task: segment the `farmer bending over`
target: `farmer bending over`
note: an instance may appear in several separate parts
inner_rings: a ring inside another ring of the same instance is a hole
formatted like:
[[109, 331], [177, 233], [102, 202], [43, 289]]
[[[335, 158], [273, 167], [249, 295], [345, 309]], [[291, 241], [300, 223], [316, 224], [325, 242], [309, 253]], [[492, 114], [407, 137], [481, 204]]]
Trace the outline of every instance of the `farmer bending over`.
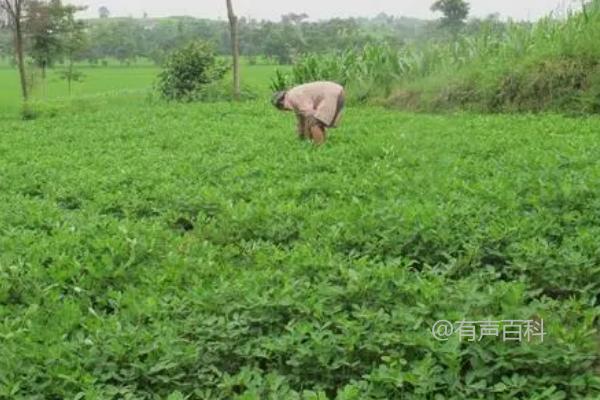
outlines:
[[298, 119], [298, 134], [301, 139], [310, 139], [317, 145], [323, 144], [326, 140], [326, 128], [334, 128], [338, 125], [344, 105], [345, 97], [345, 92], [343, 87], [333, 82], [314, 82], [312, 83], [304, 84], [288, 90], [275, 93], [273, 100], [274, 106], [281, 110], [294, 111]]

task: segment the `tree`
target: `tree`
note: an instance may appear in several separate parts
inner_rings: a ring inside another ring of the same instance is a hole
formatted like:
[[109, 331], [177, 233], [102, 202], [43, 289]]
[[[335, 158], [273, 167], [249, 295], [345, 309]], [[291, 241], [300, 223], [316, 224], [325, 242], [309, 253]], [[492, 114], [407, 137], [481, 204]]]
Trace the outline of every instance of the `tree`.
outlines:
[[12, 36], [8, 30], [3, 28], [2, 23], [2, 19], [0, 16], [0, 58], [7, 57], [14, 53], [13, 51]]
[[232, 53], [233, 59], [233, 93], [235, 101], [240, 99], [240, 64], [239, 60], [240, 54], [239, 35], [238, 26], [238, 20], [234, 12], [232, 2], [231, 0], [226, 0], [228, 13], [228, 17], [230, 26], [231, 40]]
[[22, 94], [23, 100], [27, 102], [28, 96], [28, 90], [24, 56], [24, 46], [23, 23], [26, 0], [0, 0], [0, 16], [5, 24], [9, 26], [13, 33], [15, 51], [15, 55], [19, 72]]
[[[84, 75], [75, 69], [74, 64], [76, 56], [86, 48], [86, 40], [85, 25], [83, 21], [75, 19], [75, 13], [85, 8], [68, 5], [62, 7], [62, 15], [58, 29], [60, 36], [61, 50], [67, 60], [67, 68], [61, 74], [62, 79], [66, 80], [68, 85], [68, 93], [71, 94], [72, 82], [76, 82], [81, 81]], [[53, 0], [59, 3], [61, 0]]]
[[75, 20], [75, 13], [86, 8], [69, 5], [63, 5], [61, 0], [42, 1], [38, 0], [29, 0], [27, 6], [27, 14], [25, 20], [25, 28], [29, 43], [28, 53], [34, 61], [35, 65], [41, 69], [42, 75], [42, 80], [45, 80], [46, 69], [52, 66], [57, 59], [67, 58], [70, 72], [69, 76], [73, 76], [73, 57], [76, 51], [80, 51], [83, 46], [84, 40], [83, 23]]
[[268, 22], [263, 29], [266, 34], [264, 37], [262, 46], [264, 55], [271, 59], [275, 59], [281, 65], [292, 63], [292, 53], [293, 49], [283, 30], [276, 24]]
[[42, 79], [45, 79], [46, 69], [52, 65], [56, 58], [61, 55], [61, 45], [59, 35], [59, 26], [63, 11], [60, 0], [54, 0], [47, 2], [36, 0], [32, 0], [27, 3], [27, 13], [24, 24], [26, 34], [29, 40], [28, 53], [34, 61], [35, 65], [41, 69], [42, 75]]
[[444, 15], [441, 21], [443, 26], [448, 28], [455, 32], [459, 30], [463, 25], [469, 14], [470, 6], [465, 0], [438, 0], [432, 5], [431, 10], [435, 12], [442, 12]]
[[170, 54], [165, 64], [164, 69], [159, 75], [157, 88], [160, 93], [165, 99], [178, 101], [194, 101], [202, 98], [202, 91], [206, 86], [223, 78], [228, 68], [225, 64], [219, 61], [210, 45], [204, 42], [192, 42], [186, 46]]
[[299, 25], [305, 20], [309, 18], [308, 14], [304, 13], [300, 14], [293, 13], [289, 13], [281, 16], [281, 22], [284, 24]]
[[98, 10], [99, 16], [101, 19], [106, 19], [110, 17], [110, 13], [109, 9], [105, 6], [101, 6]]

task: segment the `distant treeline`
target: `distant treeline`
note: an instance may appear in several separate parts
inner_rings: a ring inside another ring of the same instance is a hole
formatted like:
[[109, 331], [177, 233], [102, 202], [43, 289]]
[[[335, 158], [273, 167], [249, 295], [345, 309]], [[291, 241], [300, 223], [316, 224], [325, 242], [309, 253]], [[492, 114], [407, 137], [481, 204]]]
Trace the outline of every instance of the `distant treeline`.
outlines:
[[[394, 47], [401, 47], [405, 44], [423, 41], [441, 34], [436, 22], [381, 14], [374, 18], [335, 19], [313, 22], [304, 14], [289, 14], [281, 17], [279, 22], [253, 20], [240, 18], [241, 53], [252, 61], [265, 57], [282, 64], [291, 63], [298, 55], [306, 53], [328, 53], [334, 51], [360, 48], [369, 43], [386, 43]], [[169, 52], [190, 42], [199, 39], [211, 42], [218, 54], [228, 55], [230, 51], [230, 38], [227, 22], [189, 17], [170, 17], [166, 18], [100, 18], [85, 21], [86, 45], [76, 55], [77, 59], [95, 64], [107, 59], [116, 59], [126, 64], [140, 58], [149, 59], [160, 65]], [[10, 32], [0, 29], [0, 54], [9, 58], [12, 54], [12, 42]], [[482, 20], [472, 19], [466, 26], [466, 30], [477, 31]], [[500, 26], [504, 25], [492, 16], [487, 21], [494, 21]]]

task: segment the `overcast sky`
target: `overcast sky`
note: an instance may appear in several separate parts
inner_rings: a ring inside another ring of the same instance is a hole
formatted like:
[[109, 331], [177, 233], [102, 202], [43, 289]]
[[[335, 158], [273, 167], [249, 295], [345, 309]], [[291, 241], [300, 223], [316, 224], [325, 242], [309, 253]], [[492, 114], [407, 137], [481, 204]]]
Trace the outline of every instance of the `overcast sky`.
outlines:
[[[324, 19], [334, 17], [365, 16], [374, 16], [382, 12], [398, 16], [407, 16], [431, 19], [436, 17], [428, 10], [433, 0], [257, 0], [234, 0], [234, 6], [238, 15], [260, 19], [278, 20], [280, 15], [292, 12], [309, 14], [312, 19]], [[102, 6], [108, 7], [112, 16], [128, 16], [139, 17], [146, 13], [151, 17], [185, 15], [208, 18], [226, 18], [225, 1], [221, 0], [66, 0], [65, 2], [81, 5], [86, 5], [90, 8], [81, 16], [96, 17], [98, 8]], [[520, 20], [527, 19], [534, 20], [551, 12], [564, 11], [578, 0], [470, 0], [473, 15], [482, 17], [498, 11], [502, 16]]]

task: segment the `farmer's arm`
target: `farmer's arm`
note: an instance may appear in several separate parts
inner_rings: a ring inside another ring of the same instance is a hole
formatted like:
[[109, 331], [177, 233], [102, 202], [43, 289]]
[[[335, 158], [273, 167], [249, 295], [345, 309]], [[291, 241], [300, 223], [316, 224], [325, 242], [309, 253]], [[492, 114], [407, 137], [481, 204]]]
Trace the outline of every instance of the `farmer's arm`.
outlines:
[[314, 117], [316, 112], [312, 103], [313, 102], [306, 102], [304, 103], [300, 103], [296, 109], [296, 113], [300, 115], [305, 118], [312, 117]]
[[305, 117], [301, 114], [300, 113], [296, 113], [297, 121], [297, 132], [300, 137], [301, 138], [306, 137], [306, 121]]
[[315, 115], [315, 105], [311, 98], [301, 93], [297, 93], [291, 90], [286, 97], [284, 104], [284, 108], [295, 112], [298, 116], [307, 117], [311, 117]]

